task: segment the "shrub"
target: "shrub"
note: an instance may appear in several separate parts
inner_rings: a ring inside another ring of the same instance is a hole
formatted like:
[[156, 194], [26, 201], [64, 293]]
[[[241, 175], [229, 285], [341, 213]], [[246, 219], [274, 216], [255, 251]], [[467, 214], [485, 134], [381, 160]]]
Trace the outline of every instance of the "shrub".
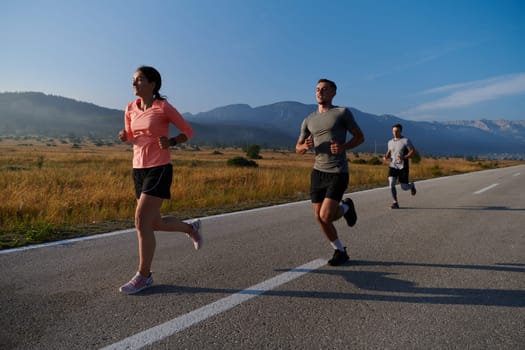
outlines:
[[258, 167], [258, 165], [255, 161], [249, 160], [243, 157], [235, 157], [228, 160], [227, 163], [228, 166], [249, 167]]
[[260, 151], [260, 146], [256, 144], [251, 144], [247, 146], [246, 151], [246, 155], [251, 159], [260, 159], [262, 158], [259, 153]]
[[40, 170], [42, 168], [44, 161], [44, 156], [42, 155], [38, 155], [37, 158], [37, 166]]
[[442, 170], [439, 165], [434, 165], [434, 166], [430, 168], [431, 174], [436, 177], [444, 175], [443, 174]]
[[413, 164], [418, 164], [420, 163], [422, 158], [419, 152], [416, 151], [413, 155], [412, 154], [411, 160]]
[[372, 158], [368, 160], [368, 164], [371, 165], [381, 165], [383, 164], [381, 160], [377, 157], [373, 156], [375, 157], [372, 157]]

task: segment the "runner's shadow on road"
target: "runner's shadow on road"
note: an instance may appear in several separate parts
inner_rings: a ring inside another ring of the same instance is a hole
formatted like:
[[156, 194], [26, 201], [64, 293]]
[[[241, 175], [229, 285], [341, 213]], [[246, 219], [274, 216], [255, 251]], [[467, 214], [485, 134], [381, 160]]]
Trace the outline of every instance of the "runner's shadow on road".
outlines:
[[[338, 276], [343, 278], [364, 293], [309, 293], [321, 297], [325, 295], [337, 299], [401, 302], [431, 304], [468, 305], [498, 306], [509, 307], [525, 307], [525, 290], [486, 289], [466, 288], [419, 287], [412, 281], [395, 278], [396, 272], [351, 270], [339, 269], [318, 269], [309, 273]], [[344, 266], [351, 267], [363, 267], [382, 266], [386, 267], [405, 266], [432, 268], [468, 269], [497, 272], [516, 272], [525, 273], [525, 264], [471, 265], [447, 264], [408, 263], [404, 262], [362, 261], [350, 261]], [[523, 278], [521, 275], [516, 277]], [[366, 293], [368, 291], [374, 294]]]
[[[300, 290], [275, 290], [263, 291], [247, 289], [243, 290], [223, 288], [209, 288], [166, 285], [155, 285], [140, 294], [143, 295], [176, 293], [181, 294], [197, 294], [206, 293], [223, 295], [240, 294], [255, 294], [263, 296], [301, 298], [398, 302], [422, 304], [495, 306], [506, 307], [525, 307], [525, 290], [485, 289], [468, 288], [420, 287], [412, 281], [395, 278], [396, 272], [351, 270], [344, 268], [380, 266], [390, 267], [397, 266], [410, 266], [439, 268], [470, 269], [489, 271], [512, 272], [525, 272], [524, 264], [501, 264], [488, 266], [441, 264], [425, 264], [398, 262], [364, 261], [353, 261], [336, 269], [320, 269], [306, 272], [311, 274], [328, 275], [343, 278], [353, 286], [349, 292], [316, 291]], [[277, 270], [277, 272], [305, 272], [299, 269]]]
[[455, 210], [478, 211], [525, 211], [525, 208], [512, 208], [505, 206], [473, 206], [451, 207], [407, 207], [401, 206], [400, 208], [394, 210]]
[[525, 264], [515, 263], [498, 263], [494, 265], [483, 265], [461, 264], [448, 264], [426, 263], [395, 262], [372, 261], [360, 260], [351, 260], [345, 266], [385, 266], [389, 267], [396, 266], [404, 266], [425, 267], [436, 268], [465, 269], [489, 271], [514, 272], [520, 272], [525, 273]]

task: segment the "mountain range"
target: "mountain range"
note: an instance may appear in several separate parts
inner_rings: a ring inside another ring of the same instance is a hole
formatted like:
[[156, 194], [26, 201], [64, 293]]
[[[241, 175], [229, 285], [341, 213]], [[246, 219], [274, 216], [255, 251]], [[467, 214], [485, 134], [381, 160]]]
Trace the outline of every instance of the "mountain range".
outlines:
[[[385, 153], [386, 143], [391, 137], [392, 124], [399, 123], [403, 125], [404, 135], [410, 138], [421, 154], [428, 156], [459, 156], [525, 158], [525, 121], [490, 120], [440, 122], [424, 122], [405, 120], [393, 115], [375, 115], [349, 107], [365, 135], [366, 142], [355, 150], [361, 152]], [[110, 109], [64, 97], [35, 92], [0, 92], [0, 135], [36, 135], [54, 137], [83, 137], [115, 139], [118, 132], [123, 126], [123, 110]], [[316, 110], [317, 105], [288, 101], [255, 107], [244, 104], [229, 105], [196, 114], [182, 113], [195, 129], [195, 137], [190, 141], [194, 144], [217, 147], [230, 146], [245, 146], [249, 144], [257, 144], [264, 148], [294, 148], [302, 121], [307, 115]]]

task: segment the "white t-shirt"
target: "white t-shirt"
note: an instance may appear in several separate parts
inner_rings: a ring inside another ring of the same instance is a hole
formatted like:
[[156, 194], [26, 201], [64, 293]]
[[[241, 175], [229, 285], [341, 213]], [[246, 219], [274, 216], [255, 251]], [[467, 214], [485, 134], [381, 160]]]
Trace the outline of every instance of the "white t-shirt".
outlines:
[[401, 137], [400, 139], [392, 139], [388, 141], [388, 149], [390, 152], [390, 167], [397, 169], [402, 169], [406, 167], [408, 170], [408, 159], [404, 159], [404, 157], [409, 151], [409, 147], [410, 149], [414, 148], [412, 143], [409, 139], [405, 137]]

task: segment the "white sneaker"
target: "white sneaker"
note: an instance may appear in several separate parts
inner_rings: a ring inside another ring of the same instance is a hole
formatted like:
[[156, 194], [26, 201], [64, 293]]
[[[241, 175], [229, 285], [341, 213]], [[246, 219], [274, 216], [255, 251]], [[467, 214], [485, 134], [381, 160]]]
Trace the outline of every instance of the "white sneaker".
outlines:
[[191, 223], [192, 227], [192, 232], [187, 234], [192, 240], [194, 245], [195, 250], [199, 250], [202, 246], [203, 245], [202, 228], [201, 222], [199, 219], [195, 220]]

